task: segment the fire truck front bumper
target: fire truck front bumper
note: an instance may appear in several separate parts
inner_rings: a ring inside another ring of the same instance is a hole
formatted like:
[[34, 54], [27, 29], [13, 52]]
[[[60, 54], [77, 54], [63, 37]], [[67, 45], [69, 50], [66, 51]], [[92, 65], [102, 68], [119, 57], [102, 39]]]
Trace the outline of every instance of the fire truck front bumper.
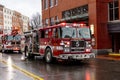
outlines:
[[85, 54], [63, 54], [59, 55], [59, 58], [62, 59], [74, 59], [79, 60], [86, 59], [95, 58], [95, 53], [88, 53], [90, 54], [87, 53]]
[[13, 51], [19, 51], [21, 49], [18, 47], [13, 47]]

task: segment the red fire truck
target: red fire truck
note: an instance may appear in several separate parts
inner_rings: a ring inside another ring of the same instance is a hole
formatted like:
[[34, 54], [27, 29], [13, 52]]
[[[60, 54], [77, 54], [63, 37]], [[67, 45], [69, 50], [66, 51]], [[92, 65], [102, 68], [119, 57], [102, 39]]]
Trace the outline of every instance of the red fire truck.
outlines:
[[17, 52], [21, 52], [21, 46], [20, 48], [21, 39], [21, 35], [19, 34], [15, 31], [13, 31], [12, 34], [11, 34], [7, 35], [9, 34], [4, 35], [3, 34], [1, 38], [2, 42], [2, 52], [7, 52], [11, 51], [14, 52], [12, 51]]
[[26, 44], [25, 51], [27, 57], [33, 57], [37, 54], [38, 55], [43, 56], [43, 57], [47, 63], [49, 63], [53, 61], [55, 59], [69, 60], [70, 59], [79, 60], [83, 60], [93, 58], [95, 58], [95, 54], [92, 51], [91, 40], [91, 34], [90, 27], [83, 24], [62, 23], [60, 24], [43, 28], [36, 30], [35, 30], [25, 33], [26, 40]]

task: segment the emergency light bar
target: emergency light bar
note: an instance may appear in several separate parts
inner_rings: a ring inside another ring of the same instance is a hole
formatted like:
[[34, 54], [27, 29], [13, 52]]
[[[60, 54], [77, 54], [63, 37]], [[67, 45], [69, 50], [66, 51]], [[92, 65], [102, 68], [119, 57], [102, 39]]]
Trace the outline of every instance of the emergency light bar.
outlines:
[[79, 26], [82, 27], [87, 25], [83, 23], [77, 24], [79, 23], [68, 23], [62, 22], [64, 23], [60, 23], [59, 25], [64, 26]]

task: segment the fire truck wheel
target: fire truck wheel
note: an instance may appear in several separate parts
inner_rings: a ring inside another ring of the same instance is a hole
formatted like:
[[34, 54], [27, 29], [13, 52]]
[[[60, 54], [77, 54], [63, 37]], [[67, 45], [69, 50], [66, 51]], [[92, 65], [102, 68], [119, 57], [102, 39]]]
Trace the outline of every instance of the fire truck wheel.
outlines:
[[6, 52], [4, 51], [6, 50], [2, 49], [2, 53]]
[[29, 59], [34, 59], [34, 55], [30, 53], [28, 47], [26, 47], [25, 50], [25, 57]]
[[4, 47], [3, 45], [2, 48], [1, 52], [4, 53], [5, 52]]
[[45, 60], [47, 63], [51, 63], [53, 58], [52, 55], [52, 53], [50, 48], [47, 48], [45, 54]]
[[29, 51], [27, 49], [25, 57], [26, 56], [28, 59], [29, 57]]
[[29, 58], [29, 54], [28, 47], [25, 47], [25, 57]]
[[7, 49], [6, 51], [3, 47], [2, 49], [2, 53], [6, 53]]

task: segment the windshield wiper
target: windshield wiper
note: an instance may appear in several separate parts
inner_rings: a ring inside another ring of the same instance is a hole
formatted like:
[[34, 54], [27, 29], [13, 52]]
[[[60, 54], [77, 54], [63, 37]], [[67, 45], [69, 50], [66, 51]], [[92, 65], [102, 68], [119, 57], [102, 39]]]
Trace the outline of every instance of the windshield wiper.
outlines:
[[85, 38], [81, 33], [81, 31], [79, 31], [79, 35], [83, 38], [84, 41], [85, 39]]

